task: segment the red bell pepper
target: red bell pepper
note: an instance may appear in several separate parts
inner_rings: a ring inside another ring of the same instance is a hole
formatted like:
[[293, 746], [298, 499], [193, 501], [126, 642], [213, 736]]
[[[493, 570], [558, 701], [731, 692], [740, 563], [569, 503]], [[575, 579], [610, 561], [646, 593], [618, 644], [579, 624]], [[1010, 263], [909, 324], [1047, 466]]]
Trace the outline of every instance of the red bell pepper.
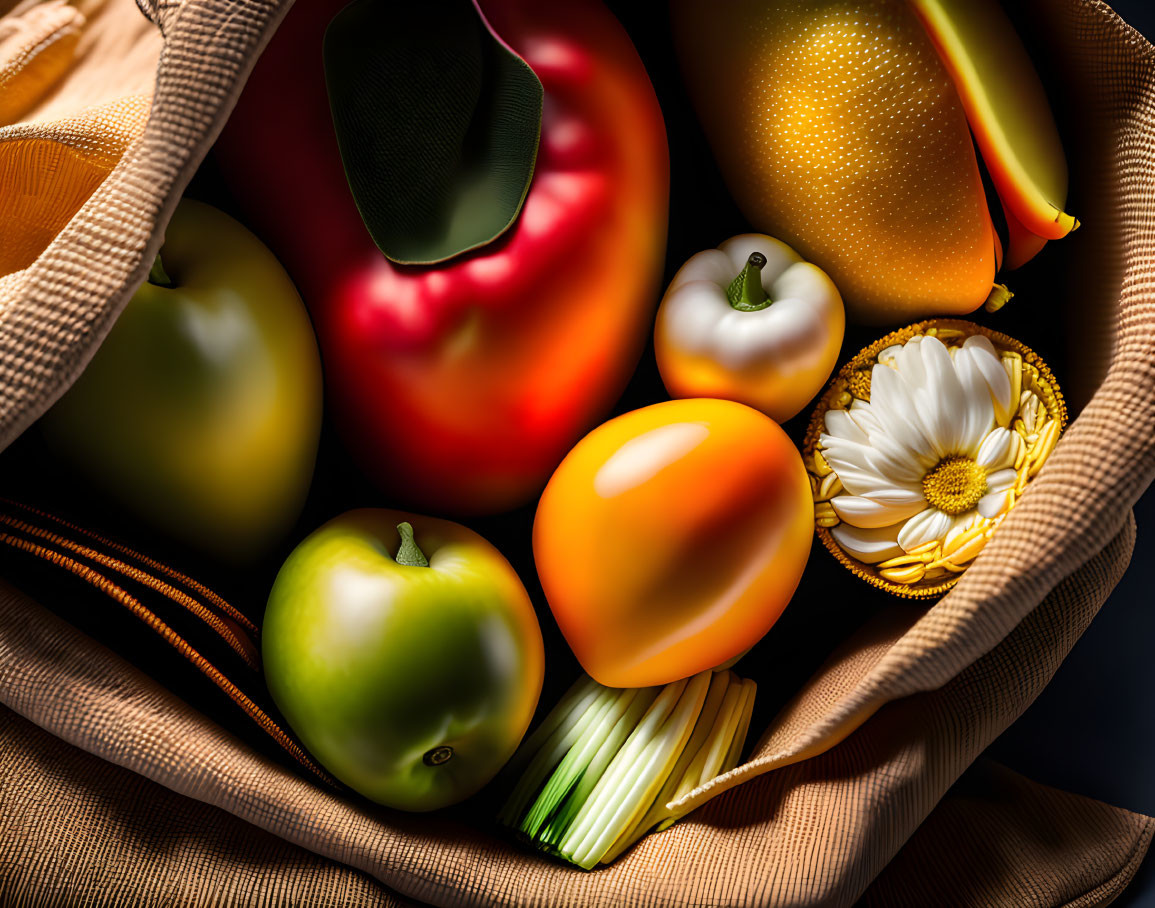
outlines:
[[661, 112], [643, 65], [622, 27], [598, 0], [575, 0], [554, 4], [531, 0], [489, 0], [480, 4], [494, 31], [527, 62], [545, 88], [540, 143], [534, 175], [521, 212], [511, 229], [480, 250], [435, 265], [403, 266], [388, 261], [372, 241], [349, 191], [332, 125], [321, 57], [321, 33], [346, 0], [299, 0], [261, 58], [217, 147], [218, 160], [255, 229], [271, 245], [295, 279], [317, 325], [331, 412], [353, 456], [373, 479], [398, 499], [426, 509], [462, 513], [492, 513], [525, 503], [537, 492], [574, 442], [610, 409], [636, 365], [657, 299], [666, 239], [669, 174], [668, 151]]

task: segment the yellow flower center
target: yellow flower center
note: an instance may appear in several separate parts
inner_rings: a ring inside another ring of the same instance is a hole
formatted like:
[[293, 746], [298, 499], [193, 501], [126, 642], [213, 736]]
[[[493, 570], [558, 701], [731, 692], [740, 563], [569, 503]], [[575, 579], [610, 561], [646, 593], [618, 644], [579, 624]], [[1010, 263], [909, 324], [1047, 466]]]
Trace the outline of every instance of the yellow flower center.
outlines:
[[950, 515], [962, 514], [974, 508], [987, 491], [986, 471], [970, 458], [958, 454], [942, 459], [923, 479], [923, 493], [926, 500], [931, 506]]

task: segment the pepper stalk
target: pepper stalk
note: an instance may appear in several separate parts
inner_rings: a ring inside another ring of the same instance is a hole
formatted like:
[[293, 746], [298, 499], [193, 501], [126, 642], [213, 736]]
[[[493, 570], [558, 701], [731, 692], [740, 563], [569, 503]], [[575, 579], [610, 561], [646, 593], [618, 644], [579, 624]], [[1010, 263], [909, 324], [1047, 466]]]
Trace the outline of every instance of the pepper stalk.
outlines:
[[539, 727], [521, 746], [504, 773], [517, 780], [497, 819], [535, 848], [587, 869], [611, 862], [652, 830], [666, 829], [684, 815], [669, 806], [690, 791], [737, 766], [749, 727], [757, 684], [727, 671], [706, 671], [661, 687], [609, 689], [585, 675], [576, 682]]
[[698, 252], [680, 268], [663, 297], [655, 324], [655, 353], [664, 384], [673, 398], [721, 398], [746, 403], [781, 423], [797, 414], [822, 389], [838, 360], [845, 329], [843, 305], [837, 287], [819, 267], [805, 261], [785, 243], [761, 234], [744, 234], [728, 239], [717, 248]]

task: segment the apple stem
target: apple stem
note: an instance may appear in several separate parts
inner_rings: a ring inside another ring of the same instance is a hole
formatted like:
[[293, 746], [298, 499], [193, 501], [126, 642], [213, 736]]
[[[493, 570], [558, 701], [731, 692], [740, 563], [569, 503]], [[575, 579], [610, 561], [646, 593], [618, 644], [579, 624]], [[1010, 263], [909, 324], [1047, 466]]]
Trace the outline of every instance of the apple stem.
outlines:
[[415, 541], [413, 526], [408, 522], [401, 522], [397, 527], [401, 543], [394, 560], [398, 565], [428, 567], [429, 563], [426, 557]]
[[174, 283], [164, 269], [160, 254], [158, 253], [150, 270], [148, 277], [148, 282], [155, 285], [163, 287], [173, 287]]
[[732, 308], [741, 311], [758, 311], [769, 306], [771, 302], [762, 286], [761, 277], [761, 270], [768, 260], [761, 252], [752, 252], [743, 269], [734, 279], [727, 288], [727, 298]]

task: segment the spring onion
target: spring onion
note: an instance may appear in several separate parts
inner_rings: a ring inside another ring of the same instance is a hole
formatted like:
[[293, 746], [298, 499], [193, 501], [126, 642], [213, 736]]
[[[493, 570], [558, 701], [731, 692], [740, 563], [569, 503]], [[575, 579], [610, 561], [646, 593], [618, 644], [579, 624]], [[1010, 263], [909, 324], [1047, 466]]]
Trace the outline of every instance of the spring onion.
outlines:
[[498, 821], [534, 847], [587, 869], [612, 861], [652, 830], [666, 829], [683, 815], [669, 807], [689, 791], [737, 766], [749, 727], [756, 685], [728, 671], [708, 671], [658, 688], [606, 688], [585, 675], [578, 680], [532, 735], [525, 740], [505, 772], [514, 785], [498, 816]]

